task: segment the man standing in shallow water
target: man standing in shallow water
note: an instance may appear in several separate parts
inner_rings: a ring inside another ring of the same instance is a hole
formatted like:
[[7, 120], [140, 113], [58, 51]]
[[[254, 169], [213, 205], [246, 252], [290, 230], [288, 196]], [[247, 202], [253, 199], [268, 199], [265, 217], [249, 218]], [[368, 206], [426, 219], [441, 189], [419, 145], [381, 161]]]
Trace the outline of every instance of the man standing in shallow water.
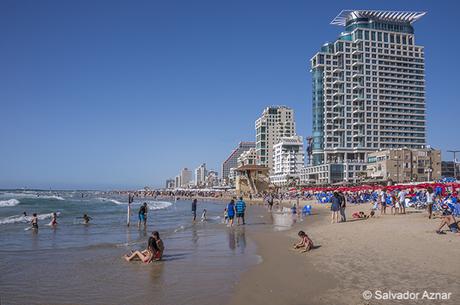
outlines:
[[192, 208], [193, 222], [197, 221], [196, 220], [197, 203], [197, 199], [194, 199], [192, 202]]
[[242, 224], [245, 225], [245, 213], [246, 205], [244, 201], [243, 202], [243, 197], [240, 197], [238, 201], [236, 203], [235, 207], [237, 220], [237, 224], [240, 225], [240, 219], [242, 219]]

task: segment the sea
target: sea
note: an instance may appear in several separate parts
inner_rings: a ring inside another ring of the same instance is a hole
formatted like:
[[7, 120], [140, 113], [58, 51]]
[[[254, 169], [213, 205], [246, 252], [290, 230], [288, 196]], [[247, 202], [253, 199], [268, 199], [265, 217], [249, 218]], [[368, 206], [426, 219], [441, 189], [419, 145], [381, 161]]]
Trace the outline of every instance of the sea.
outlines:
[[[136, 198], [132, 205], [131, 226], [126, 226], [128, 197], [100, 191], [68, 191], [2, 190], [0, 194], [0, 305], [64, 304], [165, 305], [197, 304], [206, 305], [225, 304], [231, 296], [233, 288], [242, 272], [262, 261], [256, 252], [256, 245], [246, 235], [249, 226], [263, 225], [271, 222], [258, 215], [246, 226], [226, 227], [223, 218], [224, 203], [220, 201], [199, 201], [197, 222], [192, 223], [191, 200], [187, 199], [156, 200], [152, 198]], [[147, 239], [153, 230], [159, 231], [165, 245], [164, 260], [147, 264], [137, 262], [126, 262], [122, 257], [131, 250], [146, 249]], [[144, 201], [149, 205], [147, 230], [137, 227], [137, 211]], [[30, 230], [30, 215], [38, 213], [39, 231]], [[58, 216], [58, 225], [52, 228], [49, 224], [54, 211]], [[87, 226], [82, 220], [83, 213], [93, 218]], [[207, 221], [200, 221], [200, 213], [207, 209]]]

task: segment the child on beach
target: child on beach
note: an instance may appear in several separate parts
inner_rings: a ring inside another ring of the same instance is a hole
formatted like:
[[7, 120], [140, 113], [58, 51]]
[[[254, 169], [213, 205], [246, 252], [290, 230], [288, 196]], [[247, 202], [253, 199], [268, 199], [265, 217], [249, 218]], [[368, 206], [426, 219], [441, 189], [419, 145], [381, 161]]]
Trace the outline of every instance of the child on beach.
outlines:
[[207, 220], [206, 215], [207, 211], [208, 210], [204, 209], [202, 214], [201, 217], [201, 221], [203, 222]]
[[298, 232], [298, 236], [300, 237], [300, 241], [298, 243], [294, 244], [294, 249], [299, 250], [300, 250], [300, 253], [303, 253], [309, 251], [313, 248], [313, 243], [312, 241], [305, 232], [301, 230], [301, 231]]
[[224, 220], [225, 224], [228, 224], [228, 220], [229, 222], [228, 217], [228, 212], [226, 206], [224, 209]]

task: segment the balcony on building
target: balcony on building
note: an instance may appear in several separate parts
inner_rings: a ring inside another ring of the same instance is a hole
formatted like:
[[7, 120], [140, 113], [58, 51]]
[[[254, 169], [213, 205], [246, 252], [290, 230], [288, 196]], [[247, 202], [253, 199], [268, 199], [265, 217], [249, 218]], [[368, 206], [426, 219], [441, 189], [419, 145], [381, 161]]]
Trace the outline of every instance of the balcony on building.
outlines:
[[340, 91], [337, 91], [332, 94], [334, 98], [335, 97], [344, 95], [344, 92]]
[[361, 72], [363, 71], [357, 70], [355, 71], [353, 71], [352, 78], [353, 79], [364, 77], [363, 73]]
[[355, 114], [360, 114], [365, 112], [365, 108], [363, 107], [354, 107], [352, 113]]
[[332, 73], [336, 73], [337, 72], [338, 73], [343, 71], [343, 67], [339, 66], [337, 67], [335, 67], [332, 71]]
[[341, 108], [345, 106], [343, 103], [343, 101], [339, 101], [339, 102], [333, 104], [332, 107], [333, 110]]

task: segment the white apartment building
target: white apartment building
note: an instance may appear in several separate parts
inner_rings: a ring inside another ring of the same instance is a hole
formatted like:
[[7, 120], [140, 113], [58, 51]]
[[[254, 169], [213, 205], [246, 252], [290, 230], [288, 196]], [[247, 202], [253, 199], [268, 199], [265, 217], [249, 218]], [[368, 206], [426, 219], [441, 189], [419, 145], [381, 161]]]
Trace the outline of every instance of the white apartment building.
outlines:
[[[424, 147], [426, 143], [425, 78], [424, 47], [416, 44], [413, 23], [426, 13], [420, 12], [404, 12], [357, 10], [347, 10], [340, 13], [330, 24], [345, 26], [344, 30], [336, 41], [325, 44], [311, 60], [311, 66], [313, 90], [313, 122], [312, 167], [330, 163], [341, 164], [343, 168], [361, 163], [367, 160], [367, 154], [378, 149], [407, 148], [415, 149]], [[347, 175], [342, 178], [347, 181], [357, 179]]]
[[238, 167], [240, 167], [246, 165], [256, 165], [258, 157], [257, 152], [255, 148], [250, 148], [249, 150], [245, 151], [239, 156], [237, 161]]
[[270, 176], [270, 180], [273, 184], [281, 186], [290, 183], [292, 179], [299, 179], [301, 170], [304, 164], [303, 140], [301, 136], [293, 136], [291, 137], [281, 137], [278, 143], [274, 145], [273, 150], [273, 175]]
[[285, 106], [273, 106], [265, 108], [260, 118], [257, 119], [255, 123], [256, 135], [256, 143], [257, 165], [262, 165], [268, 167], [271, 171], [273, 168], [273, 146], [278, 143], [281, 137], [290, 137], [296, 135], [295, 128], [294, 113], [292, 109]]
[[195, 169], [195, 185], [199, 187], [202, 186], [204, 186], [207, 174], [206, 164], [204, 163], [199, 166], [199, 167]]

